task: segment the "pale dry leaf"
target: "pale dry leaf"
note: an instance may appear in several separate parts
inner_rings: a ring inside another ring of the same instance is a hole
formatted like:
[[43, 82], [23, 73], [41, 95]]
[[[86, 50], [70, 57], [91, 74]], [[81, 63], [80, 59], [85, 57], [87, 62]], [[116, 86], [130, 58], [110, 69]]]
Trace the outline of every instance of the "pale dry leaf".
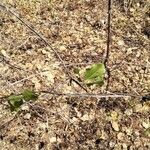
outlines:
[[31, 80], [33, 84], [34, 83], [35, 90], [40, 90], [41, 89], [41, 85], [38, 78], [37, 77], [33, 77]]
[[150, 127], [150, 121], [146, 120], [148, 121], [142, 122], [142, 126], [146, 129]]
[[122, 141], [124, 140], [124, 135], [125, 137], [124, 133], [120, 132], [117, 134], [117, 138]]
[[133, 129], [130, 127], [125, 127], [124, 130], [125, 131], [127, 135], [131, 136], [133, 132]]
[[55, 77], [53, 72], [51, 71], [47, 71], [43, 73], [44, 77], [45, 75], [47, 80], [48, 81], [52, 83], [54, 83], [54, 77]]
[[41, 49], [42, 54], [46, 55], [47, 53], [48, 52], [44, 49]]
[[109, 144], [110, 148], [114, 148], [116, 144], [116, 142], [112, 141], [110, 141]]
[[125, 44], [123, 40], [119, 40], [118, 43], [119, 47], [120, 46], [126, 45]]
[[81, 118], [82, 115], [80, 111], [79, 112], [77, 108], [74, 108], [74, 109], [76, 113], [78, 118]]
[[134, 112], [141, 112], [142, 106], [142, 104], [137, 104], [134, 108]]
[[109, 136], [105, 133], [107, 132], [104, 132], [102, 129], [100, 138], [104, 140], [106, 140], [108, 137]]
[[129, 116], [132, 115], [133, 111], [132, 109], [126, 109], [124, 113]]
[[111, 121], [112, 127], [115, 131], [119, 131], [119, 125], [117, 121]]
[[59, 48], [60, 51], [66, 51], [67, 50], [65, 46], [63, 45], [62, 44]]
[[116, 121], [114, 120], [118, 120], [119, 115], [118, 112], [114, 111], [112, 111], [111, 114], [111, 120]]
[[66, 84], [64, 84], [62, 88], [62, 91], [65, 93], [72, 93], [72, 87]]
[[84, 121], [90, 120], [90, 118], [88, 114], [84, 114], [86, 115], [83, 115], [80, 119]]
[[52, 137], [49, 139], [50, 143], [61, 142], [61, 139], [60, 138]]
[[26, 69], [32, 70], [34, 66], [33, 65], [32, 63], [26, 63], [25, 67], [26, 65]]
[[29, 111], [29, 106], [27, 104], [24, 104], [21, 106], [21, 110], [28, 111]]
[[149, 112], [150, 108], [150, 106], [149, 106], [146, 104], [145, 103], [142, 107], [142, 104], [138, 104], [134, 107], [134, 111], [137, 112], [145, 113]]
[[30, 113], [26, 113], [28, 114], [25, 114], [23, 118], [29, 120], [31, 118], [31, 114]]
[[128, 149], [128, 145], [125, 143], [123, 143], [122, 146], [123, 150], [127, 150]]
[[74, 117], [70, 120], [71, 122], [72, 123], [78, 122], [78, 118]]
[[43, 130], [47, 129], [47, 124], [45, 123], [40, 122], [39, 121], [38, 126], [40, 129], [45, 129]]
[[6, 51], [7, 50], [1, 50], [1, 54], [5, 57], [9, 59], [10, 58]]

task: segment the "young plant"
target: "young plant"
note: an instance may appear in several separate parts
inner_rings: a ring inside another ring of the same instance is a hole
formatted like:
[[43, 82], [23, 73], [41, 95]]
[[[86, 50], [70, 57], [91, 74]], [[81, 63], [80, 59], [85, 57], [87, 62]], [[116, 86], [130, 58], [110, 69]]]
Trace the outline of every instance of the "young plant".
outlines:
[[86, 69], [86, 71], [84, 73], [83, 77], [86, 84], [90, 86], [91, 85], [95, 84], [101, 86], [102, 86], [104, 82], [104, 78], [106, 70], [104, 64], [100, 63], [96, 64], [93, 64], [90, 68]]
[[7, 98], [11, 111], [18, 111], [23, 103], [27, 102], [31, 100], [31, 101], [35, 101], [38, 97], [38, 96], [34, 91], [28, 90], [24, 90], [21, 94], [17, 95], [14, 94], [7, 97], [9, 98]]

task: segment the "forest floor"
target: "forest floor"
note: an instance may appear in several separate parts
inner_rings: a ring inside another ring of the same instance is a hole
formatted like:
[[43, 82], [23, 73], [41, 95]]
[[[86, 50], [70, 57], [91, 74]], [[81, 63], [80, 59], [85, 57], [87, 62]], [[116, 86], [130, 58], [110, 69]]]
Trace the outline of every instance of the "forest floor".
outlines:
[[[0, 150], [7, 150], [80, 150], [150, 150], [150, 102], [141, 103], [141, 96], [150, 92], [150, 4], [149, 0], [130, 0], [126, 1], [114, 0], [112, 4], [111, 33], [111, 44], [108, 65], [110, 69], [110, 80], [108, 89], [109, 93], [124, 93], [136, 95], [138, 97], [108, 98], [99, 99], [101, 98], [59, 96], [51, 94], [45, 94], [41, 93], [37, 101], [23, 104], [19, 112], [11, 112], [7, 100], [4, 98], [0, 100]], [[75, 77], [78, 77], [73, 71], [77, 69], [84, 69], [92, 64], [104, 61], [106, 53], [107, 37], [107, 0], [76, 0], [72, 1], [66, 0], [5, 0], [1, 0], [0, 4], [6, 6], [28, 24], [44, 37], [61, 57], [70, 73]], [[2, 7], [0, 7], [0, 98], [13, 93], [18, 94], [27, 89], [31, 89], [37, 92], [55, 89], [55, 91], [63, 93], [86, 93], [78, 84], [72, 82], [70, 85], [68, 76], [66, 73], [62, 63], [53, 50], [48, 46], [34, 33], [23, 23]], [[106, 93], [107, 79], [107, 74], [103, 87], [92, 86], [87, 88], [90, 93]]]

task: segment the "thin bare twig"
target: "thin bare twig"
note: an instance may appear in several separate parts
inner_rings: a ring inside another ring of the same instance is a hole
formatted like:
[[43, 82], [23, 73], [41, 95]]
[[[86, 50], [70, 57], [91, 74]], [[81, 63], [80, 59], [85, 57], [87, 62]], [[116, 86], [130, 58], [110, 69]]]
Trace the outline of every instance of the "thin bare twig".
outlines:
[[38, 75], [41, 75], [47, 71], [46, 69], [45, 71], [36, 73], [37, 74], [33, 74], [27, 77], [21, 79], [12, 83], [10, 83], [10, 86], [13, 86], [19, 83], [23, 82], [32, 78]]
[[5, 57], [0, 54], [1, 61], [0, 62], [3, 62], [10, 66], [10, 68], [21, 70], [25, 70], [23, 68], [16, 66], [13, 64], [11, 64], [10, 60], [6, 59]]
[[1, 7], [3, 11], [4, 10], [8, 12], [12, 15], [16, 17], [19, 21], [29, 29], [37, 36], [42, 40], [45, 44], [46, 45], [54, 52], [56, 56], [60, 61], [60, 63], [61, 61], [65, 71], [65, 73], [69, 76], [70, 80], [74, 82], [87, 92], [87, 90], [83, 85], [83, 84], [78, 81], [78, 80], [73, 77], [72, 76], [69, 71], [63, 60], [59, 54], [51, 45], [44, 37], [40, 34], [32, 27], [22, 19], [15, 13], [11, 10], [5, 6], [1, 4], [0, 5], [0, 9]]
[[111, 35], [111, 30], [110, 32], [111, 28], [111, 0], [108, 0], [108, 17], [107, 21], [108, 19], [107, 33], [107, 42], [106, 55], [104, 62], [105, 66], [107, 65], [109, 58], [110, 49]]
[[119, 98], [134, 97], [142, 97], [137, 95], [131, 94], [126, 94], [122, 93], [118, 94], [120, 93], [116, 94], [115, 93], [111, 94], [100, 94], [86, 93], [62, 93], [55, 91], [56, 92], [52, 91], [41, 91], [39, 92], [44, 93], [60, 96], [75, 97], [85, 97], [100, 98]]
[[108, 20], [107, 35], [107, 45], [106, 54], [104, 62], [105, 68], [106, 66], [107, 76], [108, 74], [107, 80], [106, 91], [108, 91], [110, 79], [110, 71], [108, 67], [108, 63], [110, 50], [111, 35], [111, 30], [110, 32], [111, 28], [111, 0], [108, 0]]

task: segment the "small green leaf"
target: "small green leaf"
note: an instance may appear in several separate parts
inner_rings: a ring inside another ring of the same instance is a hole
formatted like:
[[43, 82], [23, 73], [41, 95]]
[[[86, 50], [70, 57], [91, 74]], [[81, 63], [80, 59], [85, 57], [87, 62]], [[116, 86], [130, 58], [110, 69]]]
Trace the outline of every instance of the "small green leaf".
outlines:
[[144, 131], [144, 135], [150, 137], [150, 128], [148, 128]]
[[18, 111], [20, 107], [24, 102], [25, 101], [35, 100], [34, 101], [38, 98], [38, 95], [34, 92], [29, 90], [25, 90], [24, 92], [18, 95], [11, 95], [7, 98], [8, 100], [8, 102], [10, 106], [11, 111]]
[[12, 95], [8, 97], [8, 102], [10, 106], [11, 111], [17, 111], [23, 103], [23, 96], [21, 95]]
[[86, 69], [85, 73], [84, 74], [84, 79], [86, 84], [89, 85], [97, 84], [101, 86], [104, 82], [105, 68], [104, 64], [100, 63], [98, 64], [93, 64], [91, 67], [91, 68]]
[[38, 95], [34, 92], [30, 90], [25, 90], [22, 94], [24, 100], [27, 101], [33, 100], [34, 102], [38, 97]]

